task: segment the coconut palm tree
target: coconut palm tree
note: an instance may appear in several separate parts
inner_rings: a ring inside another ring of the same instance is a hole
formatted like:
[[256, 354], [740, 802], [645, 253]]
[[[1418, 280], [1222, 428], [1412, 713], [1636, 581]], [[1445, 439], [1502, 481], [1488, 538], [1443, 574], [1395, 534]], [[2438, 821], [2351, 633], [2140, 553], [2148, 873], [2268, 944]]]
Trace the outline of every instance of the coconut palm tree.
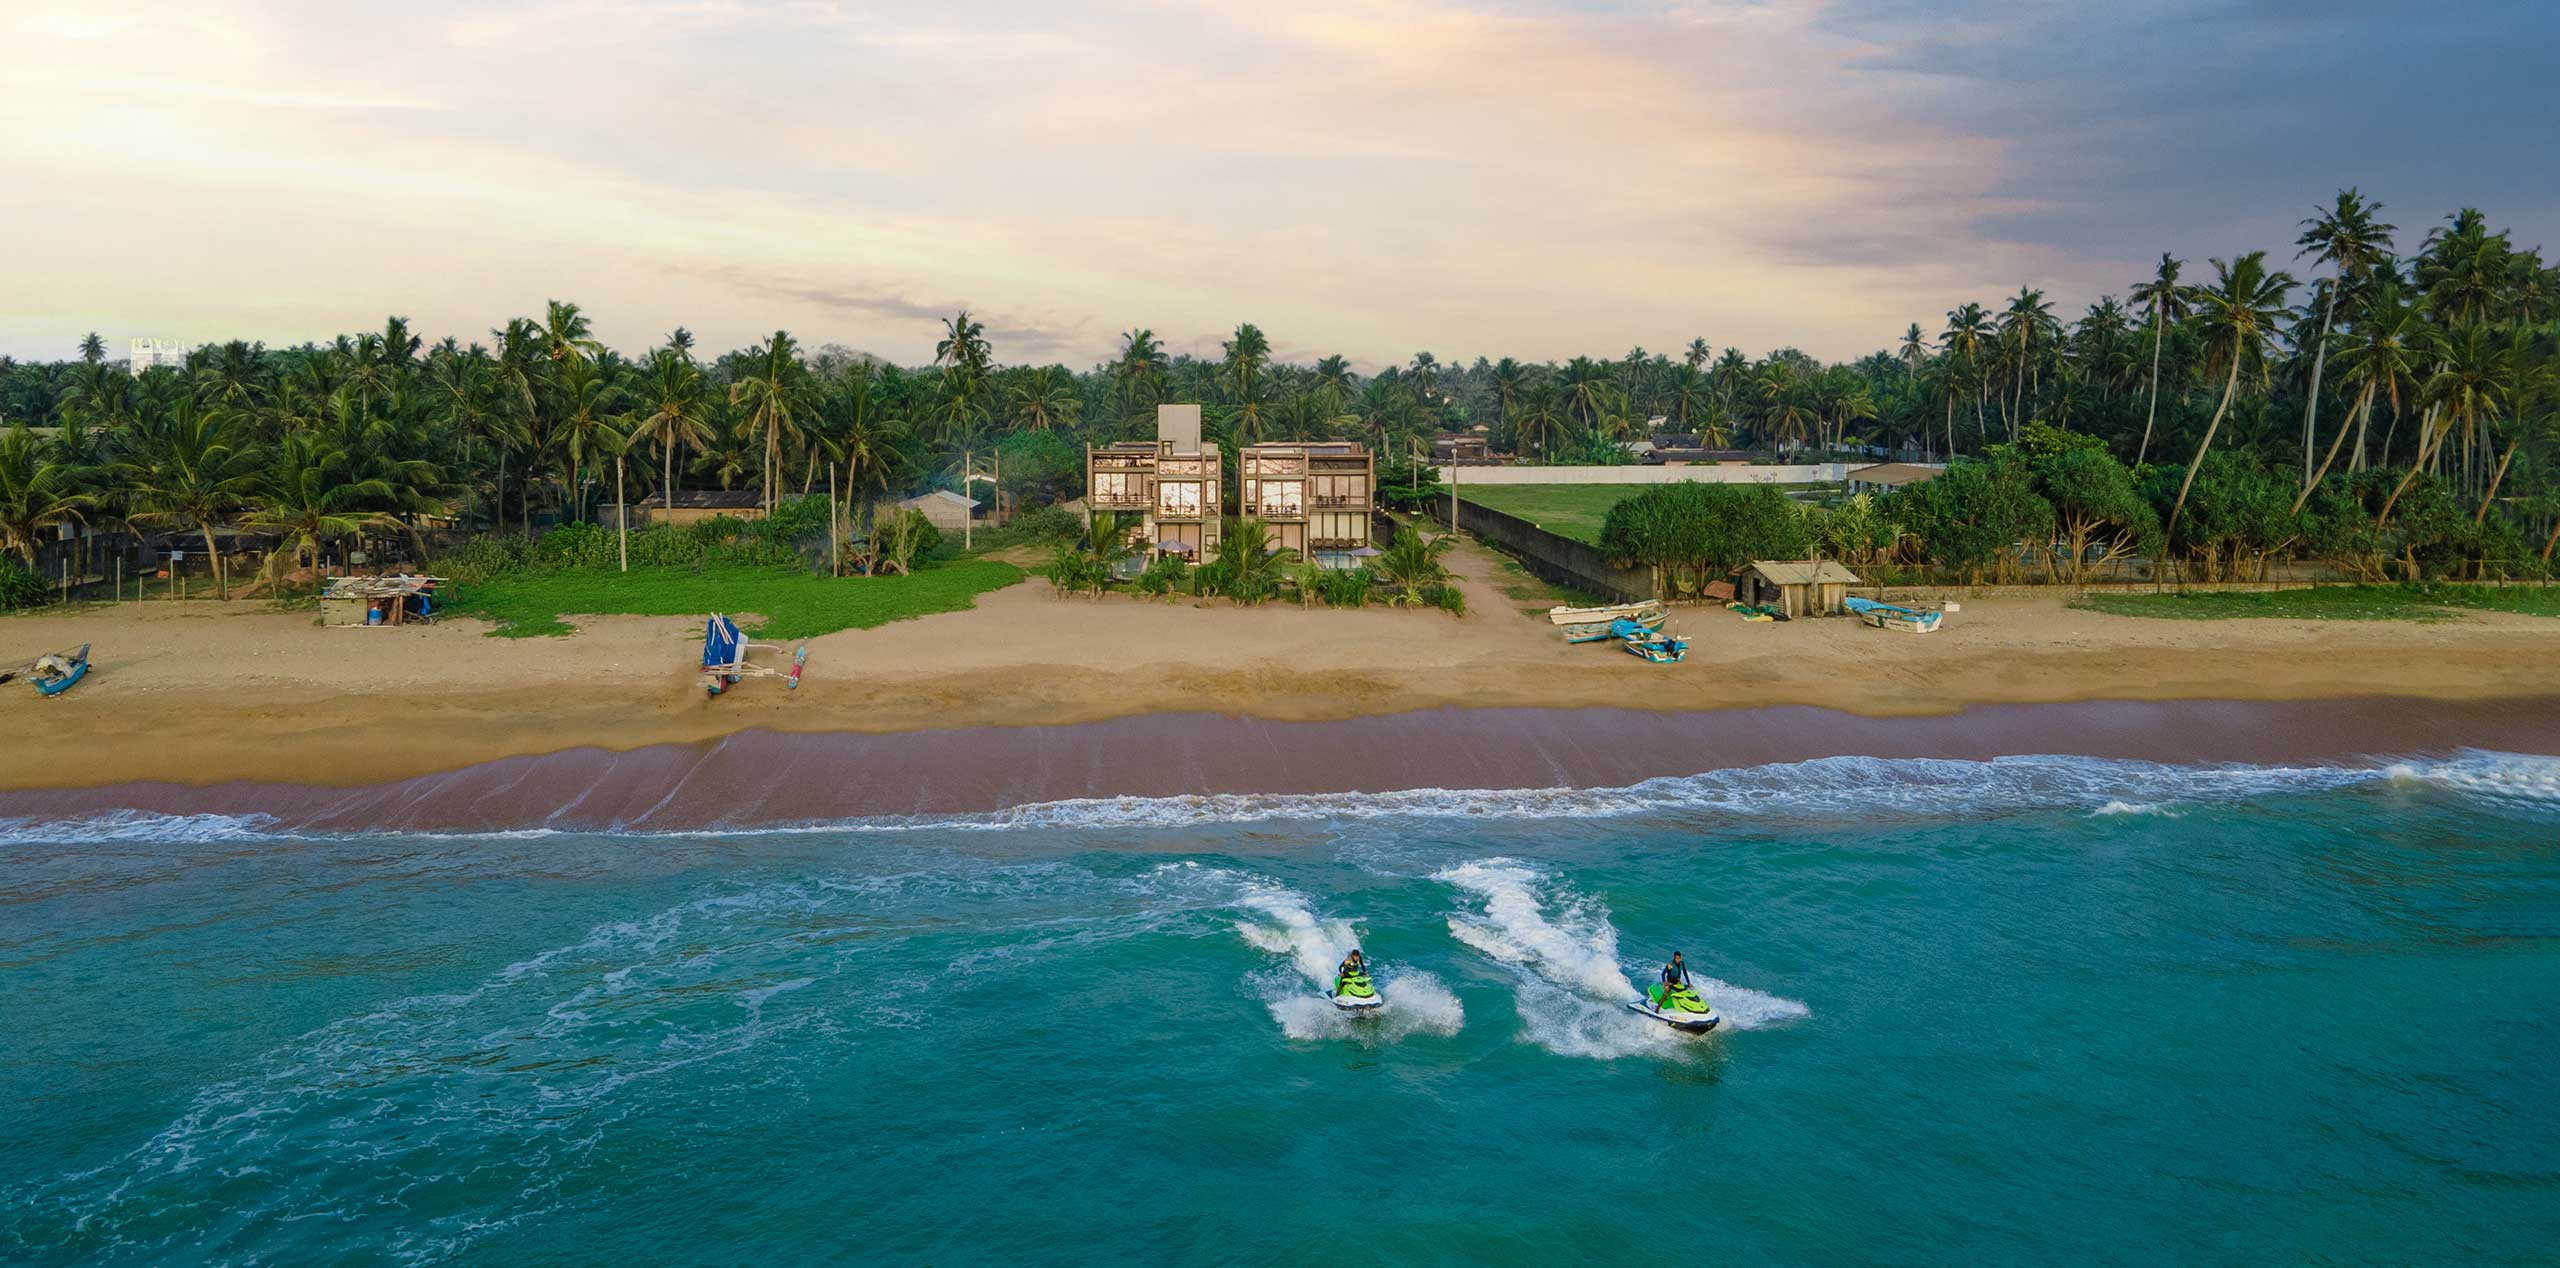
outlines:
[[2293, 506], [2298, 512], [2324, 479], [2351, 426], [2359, 437], [2350, 469], [2361, 470], [2367, 424], [2375, 404], [2387, 400], [2396, 419], [2406, 398], [2415, 392], [2420, 366], [2435, 355], [2438, 336], [2415, 307], [2406, 302], [2396, 284], [2386, 282], [2374, 288], [2340, 350], [2341, 380], [2354, 391], [2355, 402], [2309, 482]]
[[1259, 519], [1248, 517], [1237, 520], [1220, 546], [1220, 560], [1225, 564], [1230, 597], [1241, 604], [1256, 603], [1277, 594], [1288, 563], [1297, 556], [1296, 550], [1275, 545], [1268, 525]]
[[2000, 336], [2013, 368], [2012, 407], [2003, 411], [2009, 418], [2010, 437], [2013, 443], [2024, 423], [2029, 382], [2036, 374], [2038, 347], [2048, 347], [2058, 337], [2059, 325], [2042, 292], [2023, 286], [2017, 296], [2013, 297], [1999, 320]]
[[1313, 390], [1325, 397], [1325, 413], [1340, 414], [1352, 398], [1357, 386], [1358, 376], [1345, 357], [1337, 354], [1320, 359], [1314, 369]]
[[1968, 302], [1947, 313], [1948, 325], [1938, 338], [1941, 351], [1960, 361], [1974, 385], [1978, 434], [1988, 437], [1983, 398], [1988, 377], [1984, 372], [1983, 355], [1996, 333], [1989, 313], [1980, 303]]
[[[743, 408], [747, 430], [762, 439], [761, 505], [769, 512], [775, 503], [774, 485], [780, 470], [786, 440], [797, 441], [797, 421], [809, 406], [807, 373], [799, 358], [797, 342], [785, 331], [777, 330], [769, 340], [750, 351], [730, 392], [730, 404]], [[961, 328], [975, 328], [963, 312], [954, 328], [954, 339], [961, 338]]]
[[2298, 257], [2310, 256], [2313, 266], [2331, 264], [2336, 274], [2326, 296], [2305, 408], [2301, 453], [2303, 496], [2307, 498], [2313, 483], [2311, 453], [2327, 353], [2339, 292], [2350, 284], [2363, 281], [2376, 265], [2388, 258], [2394, 226], [2375, 219], [2383, 204], [2365, 202], [2355, 187], [2340, 191], [2333, 207], [2301, 222], [2304, 231], [2297, 239]]
[[1043, 431], [1072, 420], [1078, 401], [1073, 389], [1072, 376], [1061, 366], [1038, 367], [1015, 379], [1007, 391], [1014, 425], [1023, 430]]
[[616, 409], [625, 395], [602, 366], [589, 359], [569, 361], [560, 377], [560, 416], [556, 435], [570, 463], [569, 500], [573, 517], [583, 521], [585, 510], [583, 477], [588, 459], [610, 457], [622, 449], [625, 439], [615, 425]]
[[2551, 338], [2520, 325], [2510, 338], [2505, 359], [2507, 378], [2501, 389], [2502, 404], [2510, 416], [2507, 445], [2497, 461], [2475, 511], [2474, 524], [2483, 523], [2519, 446], [2527, 440], [2554, 436], [2551, 410], [2554, 379]]
[[82, 512], [94, 500], [81, 490], [78, 469], [51, 456], [23, 421], [0, 435], [0, 547], [16, 552], [32, 568], [39, 542], [60, 524], [82, 522]]
[[1712, 346], [1701, 336], [1693, 338], [1684, 354], [1684, 363], [1693, 371], [1702, 370], [1713, 355]]
[[541, 337], [546, 356], [556, 366], [589, 359], [603, 351], [603, 345], [592, 337], [590, 321], [575, 303], [552, 300], [546, 302], [546, 315], [541, 328]]
[[1444, 534], [1425, 540], [1411, 524], [1398, 528], [1388, 547], [1371, 567], [1389, 592], [1385, 601], [1391, 606], [1419, 606], [1425, 602], [1425, 592], [1430, 586], [1445, 581], [1449, 574], [1441, 560], [1456, 543], [1453, 535]]
[[138, 523], [187, 526], [201, 533], [214, 570], [218, 597], [227, 600], [227, 575], [214, 531], [218, 525], [248, 502], [258, 483], [258, 456], [235, 422], [239, 415], [198, 409], [192, 402], [180, 402], [119, 471], [139, 509], [130, 517]]
[[2153, 343], [2145, 426], [2135, 465], [2139, 469], [2147, 460], [2147, 451], [2155, 429], [2159, 383], [2161, 354], [2166, 328], [2187, 319], [2193, 311], [2194, 290], [2180, 282], [2183, 263], [2164, 251], [2152, 279], [2135, 284], [2129, 294], [2134, 305], [2150, 308]]
[[2199, 291], [2195, 297], [2206, 337], [2209, 367], [2227, 370], [2222, 398], [2184, 475], [2167, 524], [2167, 535], [2173, 539], [2187, 496], [2238, 389], [2244, 368], [2253, 368], [2261, 384], [2267, 379], [2266, 353], [2285, 314], [2285, 300], [2297, 282], [2288, 272], [2266, 270], [2264, 251], [2252, 251], [2227, 264], [2219, 258], [2211, 261], [2217, 272], [2216, 283]]
[[308, 560], [315, 564], [325, 544], [371, 531], [400, 527], [397, 518], [371, 507], [396, 496], [387, 480], [352, 478], [344, 468], [343, 454], [315, 436], [286, 437], [276, 450], [268, 470], [256, 482], [253, 504], [242, 523], [280, 538], [280, 550], [270, 553], [267, 570], [272, 574], [280, 561], [289, 558], [297, 569]]
[[676, 452], [685, 446], [698, 449], [711, 441], [713, 434], [709, 416], [710, 401], [699, 369], [685, 352], [671, 343], [653, 353], [638, 390], [638, 408], [629, 420], [633, 436], [647, 435], [662, 451], [661, 495], [671, 507], [676, 486], [675, 474]]
[[2441, 455], [2445, 442], [2458, 430], [2468, 439], [2496, 418], [2505, 402], [2514, 352], [2509, 342], [2483, 323], [2463, 324], [2441, 343], [2436, 367], [2420, 386], [2420, 403], [2426, 411], [2415, 459], [2378, 514], [2377, 523], [2387, 523], [2390, 512], [2420, 472]]
[[1124, 412], [1133, 417], [1162, 399], [1169, 360], [1150, 330], [1142, 328], [1126, 332], [1122, 353], [1112, 366], [1111, 376]]

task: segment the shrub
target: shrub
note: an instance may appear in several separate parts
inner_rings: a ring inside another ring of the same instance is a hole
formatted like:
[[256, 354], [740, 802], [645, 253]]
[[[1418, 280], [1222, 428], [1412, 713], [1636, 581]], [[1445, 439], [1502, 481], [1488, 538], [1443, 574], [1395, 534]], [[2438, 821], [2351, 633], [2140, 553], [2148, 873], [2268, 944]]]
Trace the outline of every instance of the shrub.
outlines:
[[1006, 527], [1027, 541], [1040, 544], [1077, 539], [1084, 535], [1085, 528], [1077, 515], [1062, 508], [1051, 506], [1018, 513]]
[[0, 611], [16, 611], [44, 605], [54, 598], [54, 589], [37, 573], [15, 558], [0, 559]]
[[1667, 582], [1679, 593], [1694, 593], [1704, 581], [1725, 575], [1755, 559], [1801, 559], [1810, 547], [1806, 519], [1794, 502], [1772, 486], [1683, 483], [1653, 487], [1610, 508], [1598, 543], [1605, 554], [1624, 564], [1662, 568]]
[[546, 567], [602, 567], [614, 561], [613, 536], [592, 523], [573, 522], [554, 527], [535, 543], [534, 561]]
[[1148, 596], [1169, 597], [1178, 592], [1185, 582], [1186, 565], [1169, 555], [1154, 560], [1135, 580], [1136, 588]]
[[1444, 583], [1431, 588], [1426, 594], [1426, 599], [1432, 606], [1456, 616], [1464, 616], [1466, 609], [1465, 595], [1457, 586]]
[[1328, 606], [1339, 608], [1356, 608], [1366, 606], [1375, 580], [1365, 567], [1352, 569], [1318, 570], [1315, 580], [1318, 594]]

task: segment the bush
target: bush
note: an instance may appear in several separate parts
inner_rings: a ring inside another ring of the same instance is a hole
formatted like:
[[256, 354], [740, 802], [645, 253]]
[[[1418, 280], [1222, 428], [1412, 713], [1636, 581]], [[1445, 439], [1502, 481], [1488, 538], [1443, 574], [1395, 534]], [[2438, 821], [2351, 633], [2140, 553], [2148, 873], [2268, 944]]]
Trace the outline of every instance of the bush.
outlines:
[[1170, 597], [1179, 591], [1185, 582], [1186, 567], [1180, 559], [1164, 555], [1152, 562], [1135, 580], [1136, 589], [1148, 596]]
[[1329, 607], [1354, 608], [1366, 606], [1375, 580], [1365, 567], [1349, 569], [1319, 570], [1315, 576], [1316, 592]]
[[1028, 541], [1040, 544], [1076, 540], [1083, 537], [1085, 529], [1078, 516], [1062, 508], [1049, 506], [1019, 513], [1005, 527]]
[[534, 544], [534, 562], [547, 567], [595, 568], [609, 565], [615, 560], [613, 536], [597, 525], [583, 522], [574, 522], [554, 527]]
[[1652, 487], [1611, 507], [1598, 542], [1604, 553], [1623, 564], [1661, 568], [1676, 593], [1695, 593], [1703, 582], [1729, 573], [1756, 559], [1803, 559], [1810, 545], [1805, 517], [1794, 502], [1773, 487], [1686, 482]]
[[1426, 591], [1426, 599], [1432, 606], [1456, 616], [1463, 616], [1467, 608], [1463, 592], [1455, 585], [1443, 584]]
[[38, 574], [15, 558], [0, 559], [0, 611], [17, 611], [41, 606], [50, 602], [54, 596], [54, 589]]

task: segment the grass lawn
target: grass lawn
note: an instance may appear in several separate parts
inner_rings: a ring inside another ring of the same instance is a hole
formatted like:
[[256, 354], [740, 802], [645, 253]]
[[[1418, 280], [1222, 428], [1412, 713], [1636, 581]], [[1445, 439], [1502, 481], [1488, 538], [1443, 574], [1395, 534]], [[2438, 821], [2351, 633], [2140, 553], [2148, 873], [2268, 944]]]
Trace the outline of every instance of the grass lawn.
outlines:
[[[1596, 546], [1609, 510], [1620, 501], [1657, 485], [1642, 484], [1536, 484], [1468, 486], [1461, 472], [1458, 493], [1460, 499], [1531, 521], [1551, 532]], [[1801, 484], [1778, 484], [1778, 489], [1791, 492], [1817, 486]]]
[[977, 595], [1016, 583], [1026, 575], [1019, 566], [988, 560], [966, 560], [918, 570], [913, 576], [828, 578], [794, 567], [635, 568], [630, 572], [574, 570], [514, 573], [463, 590], [446, 611], [499, 622], [494, 637], [558, 636], [575, 632], [566, 615], [708, 615], [714, 611], [759, 616], [764, 623], [746, 630], [751, 636], [781, 640], [800, 639], [851, 628], [869, 628], [902, 619], [973, 608]]
[[2269, 592], [2219, 592], [2087, 595], [2073, 602], [2075, 607], [2114, 615], [2177, 619], [2405, 620], [2427, 622], [2455, 619], [2461, 610], [2491, 610], [2543, 616], [2560, 616], [2560, 587], [2356, 585]]

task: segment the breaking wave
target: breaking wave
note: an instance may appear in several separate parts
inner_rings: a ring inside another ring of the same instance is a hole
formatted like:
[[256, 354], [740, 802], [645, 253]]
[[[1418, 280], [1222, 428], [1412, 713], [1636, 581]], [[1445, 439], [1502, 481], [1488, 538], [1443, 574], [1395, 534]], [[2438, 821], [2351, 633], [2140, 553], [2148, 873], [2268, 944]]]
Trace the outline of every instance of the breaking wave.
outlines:
[[[2162, 807], [2367, 786], [2423, 786], [2533, 812], [2560, 808], [2560, 758], [2473, 750], [2440, 760], [2301, 766], [2189, 765], [2049, 755], [1972, 760], [1842, 756], [1653, 779], [1617, 788], [1423, 789], [1303, 794], [1246, 793], [1064, 799], [984, 812], [661, 830], [642, 825], [594, 827], [596, 833], [687, 838], [858, 832], [1149, 830], [1217, 824], [1386, 820], [1530, 820], [1678, 814], [1733, 818], [1922, 818], [2067, 808], [2100, 814], [2151, 813]], [[47, 844], [333, 839], [385, 836], [523, 839], [574, 831], [548, 826], [502, 831], [329, 833], [281, 828], [272, 816], [117, 812], [75, 818], [0, 820], [0, 842]]]
[[1155, 875], [1233, 887], [1229, 905], [1244, 914], [1234, 927], [1248, 946], [1288, 960], [1289, 972], [1262, 971], [1247, 978], [1287, 1037], [1296, 1040], [1396, 1041], [1412, 1034], [1451, 1035], [1463, 1027], [1464, 1010], [1454, 992], [1434, 974], [1384, 961], [1373, 962], [1372, 974], [1384, 1002], [1373, 1017], [1350, 1017], [1326, 998], [1342, 960], [1361, 942], [1351, 921], [1318, 917], [1303, 894], [1260, 878], [1187, 861], [1157, 868]]

